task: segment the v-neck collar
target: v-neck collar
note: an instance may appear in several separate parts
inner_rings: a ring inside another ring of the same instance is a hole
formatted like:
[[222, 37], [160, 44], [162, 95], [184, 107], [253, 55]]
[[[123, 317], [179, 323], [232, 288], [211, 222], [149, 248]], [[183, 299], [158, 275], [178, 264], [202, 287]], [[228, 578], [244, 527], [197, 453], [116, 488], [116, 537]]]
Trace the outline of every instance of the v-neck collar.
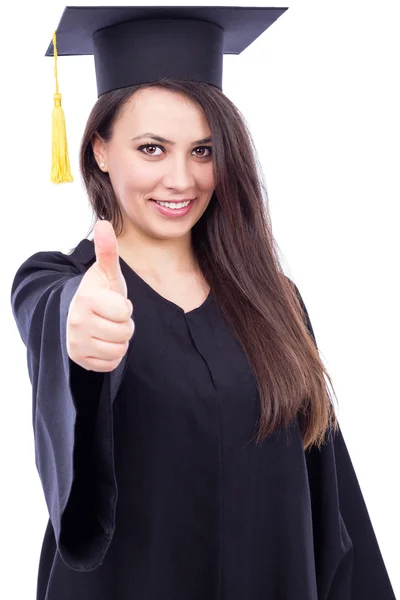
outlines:
[[147, 282], [133, 270], [125, 260], [119, 257], [122, 270], [130, 272], [131, 274], [137, 282], [144, 290], [147, 294], [153, 297], [156, 301], [172, 308], [174, 312], [182, 313], [186, 318], [202, 310], [206, 307], [211, 300], [211, 290], [201, 305], [189, 311], [185, 312], [183, 308], [166, 298], [159, 293]]
[[[167, 312], [170, 318], [168, 320], [175, 318], [178, 314], [186, 318], [194, 317], [198, 315], [210, 305], [213, 300], [213, 296], [211, 290], [204, 301], [201, 305], [189, 311], [185, 312], [182, 307], [169, 300], [160, 294], [153, 288], [128, 265], [125, 260], [119, 256], [121, 270], [126, 280], [132, 280], [136, 283], [134, 285], [142, 290], [150, 299], [161, 307]], [[81, 262], [87, 264], [96, 260], [94, 245], [94, 241], [84, 238], [75, 249], [72, 255]], [[128, 288], [128, 298], [135, 304], [135, 299], [129, 296], [129, 285]]]

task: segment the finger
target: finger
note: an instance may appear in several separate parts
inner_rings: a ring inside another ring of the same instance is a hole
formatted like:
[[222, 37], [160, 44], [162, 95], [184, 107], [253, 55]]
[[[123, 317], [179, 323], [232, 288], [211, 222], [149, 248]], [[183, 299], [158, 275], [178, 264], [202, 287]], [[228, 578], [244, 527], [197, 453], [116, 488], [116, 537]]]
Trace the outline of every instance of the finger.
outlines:
[[[94, 357], [98, 359], [107, 360], [116, 360], [124, 356], [127, 350], [129, 345], [128, 340], [122, 343], [118, 343], [108, 342], [101, 339], [93, 338], [90, 341], [90, 354]], [[92, 358], [92, 356], [88, 356], [85, 358]]]
[[111, 222], [104, 220], [99, 220], [94, 227], [94, 245], [96, 257], [96, 261], [98, 265], [106, 275], [111, 289], [121, 294], [126, 298], [127, 296], [127, 286], [120, 267], [119, 252], [117, 239], [113, 228]]
[[133, 320], [130, 318], [126, 321], [122, 323], [118, 323], [101, 317], [93, 313], [90, 323], [88, 325], [88, 332], [89, 336], [102, 340], [106, 342], [123, 343], [130, 340], [134, 332], [135, 326]]
[[105, 360], [99, 359], [92, 357], [89, 358], [84, 361], [85, 366], [84, 367], [86, 370], [98, 372], [110, 372], [115, 370], [120, 363], [122, 359], [117, 360], [119, 361], [111, 360]]
[[92, 312], [105, 319], [118, 323], [122, 323], [128, 320], [132, 313], [132, 302], [129, 306], [126, 300], [120, 293], [107, 289], [100, 289], [97, 294], [90, 299], [90, 307]]

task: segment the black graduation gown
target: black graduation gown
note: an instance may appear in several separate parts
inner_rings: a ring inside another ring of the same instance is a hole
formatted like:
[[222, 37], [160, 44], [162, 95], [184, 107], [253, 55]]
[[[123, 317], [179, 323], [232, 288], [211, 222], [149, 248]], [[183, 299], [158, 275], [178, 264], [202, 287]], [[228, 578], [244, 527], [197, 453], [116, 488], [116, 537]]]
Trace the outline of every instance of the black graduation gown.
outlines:
[[[93, 241], [83, 239], [71, 255], [51, 251], [35, 253], [19, 267], [13, 282], [11, 296], [13, 313], [27, 352], [28, 369], [32, 385], [36, 463], [49, 513], [39, 566], [36, 600], [286, 600], [394, 600], [394, 595], [355, 473], [341, 431], [320, 450], [303, 451], [297, 419], [291, 426], [269, 437], [260, 448], [251, 441], [259, 413], [259, 400], [254, 378], [238, 341], [232, 336], [211, 293], [201, 306], [187, 313], [157, 293], [124, 262], [120, 262], [134, 308], [135, 331], [127, 353], [117, 369], [110, 373], [88, 372], [69, 360], [65, 336], [68, 306], [84, 274], [95, 258]], [[304, 306], [310, 333], [312, 328]]]

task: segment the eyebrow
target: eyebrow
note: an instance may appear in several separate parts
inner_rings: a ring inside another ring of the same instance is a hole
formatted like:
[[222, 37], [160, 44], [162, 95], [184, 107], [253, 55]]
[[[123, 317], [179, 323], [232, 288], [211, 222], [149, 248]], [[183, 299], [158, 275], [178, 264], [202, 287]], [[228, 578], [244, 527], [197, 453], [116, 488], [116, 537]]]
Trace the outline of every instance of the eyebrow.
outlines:
[[[132, 138], [132, 141], [134, 141], [145, 137], [150, 138], [165, 144], [175, 145], [175, 142], [169, 140], [150, 132], [147, 132], [135, 137], [136, 138]], [[212, 137], [207, 137], [193, 142], [193, 145], [198, 145], [208, 143], [212, 141]]]

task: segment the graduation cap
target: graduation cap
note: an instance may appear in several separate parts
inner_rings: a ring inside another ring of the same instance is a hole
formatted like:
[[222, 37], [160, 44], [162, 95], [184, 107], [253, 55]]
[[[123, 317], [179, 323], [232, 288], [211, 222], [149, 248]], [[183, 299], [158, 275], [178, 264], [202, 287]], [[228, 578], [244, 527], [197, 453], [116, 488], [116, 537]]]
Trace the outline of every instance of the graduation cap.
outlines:
[[57, 56], [94, 55], [98, 97], [107, 92], [143, 83], [158, 81], [164, 78], [173, 78], [206, 83], [222, 89], [223, 54], [240, 54], [284, 13], [288, 8], [260, 7], [167, 6], [126, 6], [92, 7], [66, 7], [45, 55], [55, 57], [56, 92], [54, 98], [53, 121], [53, 155], [51, 181], [58, 183], [72, 180], [69, 163], [64, 116], [58, 87]]

